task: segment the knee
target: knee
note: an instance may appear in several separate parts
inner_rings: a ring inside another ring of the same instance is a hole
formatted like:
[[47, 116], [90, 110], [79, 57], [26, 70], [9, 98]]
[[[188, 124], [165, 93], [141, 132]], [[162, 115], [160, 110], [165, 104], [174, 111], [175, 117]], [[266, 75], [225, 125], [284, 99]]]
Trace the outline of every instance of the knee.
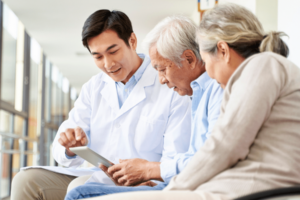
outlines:
[[64, 200], [70, 200], [79, 199], [80, 193], [78, 190], [80, 186], [78, 186], [78, 187], [70, 189], [70, 190], [69, 192], [69, 188], [68, 186], [68, 191], [66, 195]]
[[27, 197], [27, 194], [26, 194], [28, 183], [31, 179], [30, 174], [32, 174], [27, 172], [29, 171], [25, 170], [21, 170], [23, 171], [18, 172], [14, 177], [12, 181], [11, 188], [11, 200], [24, 199], [26, 199], [25, 196]]
[[28, 175], [27, 171], [21, 170], [21, 171], [17, 173], [14, 177], [12, 181], [12, 190], [13, 190], [17, 188], [23, 188], [25, 183], [27, 183], [30, 179], [30, 175]]
[[71, 181], [69, 185], [68, 184], [67, 192], [68, 192], [77, 187], [85, 184], [85, 182], [92, 176], [88, 175], [86, 176], [82, 176], [78, 177]]

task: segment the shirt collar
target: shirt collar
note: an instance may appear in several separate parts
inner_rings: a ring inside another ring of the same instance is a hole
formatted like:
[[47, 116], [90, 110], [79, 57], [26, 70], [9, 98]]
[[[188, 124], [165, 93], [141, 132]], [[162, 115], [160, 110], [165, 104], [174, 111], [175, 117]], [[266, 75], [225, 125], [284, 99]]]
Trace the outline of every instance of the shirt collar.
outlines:
[[133, 75], [137, 83], [140, 80], [143, 74], [150, 62], [150, 58], [144, 54], [138, 54], [138, 55], [142, 60], [143, 58], [143, 61], [141, 65], [135, 73], [134, 75]]
[[[128, 82], [131, 82], [133, 78], [134, 79], [136, 80], [134, 81], [138, 82], [141, 78], [148, 65], [150, 64], [150, 58], [144, 54], [137, 54], [142, 60], [143, 58], [143, 61], [141, 65], [131, 78], [130, 78]], [[122, 82], [116, 82], [118, 84]], [[123, 82], [121, 85], [123, 84], [124, 86]]]
[[212, 79], [208, 76], [207, 72], [204, 72], [203, 74], [199, 76], [196, 80], [192, 81], [191, 84], [192, 90], [195, 86], [196, 85], [197, 85], [204, 90], [207, 88], [211, 81], [213, 81], [213, 79]]

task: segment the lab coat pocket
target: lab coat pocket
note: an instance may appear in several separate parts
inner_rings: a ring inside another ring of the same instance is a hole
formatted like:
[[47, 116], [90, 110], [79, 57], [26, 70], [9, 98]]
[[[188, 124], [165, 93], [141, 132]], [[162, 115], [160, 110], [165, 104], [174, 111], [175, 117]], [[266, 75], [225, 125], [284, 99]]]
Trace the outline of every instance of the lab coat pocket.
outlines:
[[163, 138], [165, 130], [166, 123], [165, 120], [160, 120], [149, 118], [144, 116], [140, 116], [139, 121], [136, 128], [135, 137], [135, 145], [138, 152], [155, 152], [160, 153], [162, 152], [163, 144]]

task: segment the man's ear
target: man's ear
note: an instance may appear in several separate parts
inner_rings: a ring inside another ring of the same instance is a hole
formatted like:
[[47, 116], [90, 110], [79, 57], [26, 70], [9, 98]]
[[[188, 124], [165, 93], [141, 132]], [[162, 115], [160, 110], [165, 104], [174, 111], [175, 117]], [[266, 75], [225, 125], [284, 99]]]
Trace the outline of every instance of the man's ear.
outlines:
[[182, 55], [182, 58], [187, 61], [188, 65], [192, 68], [191, 69], [195, 68], [197, 60], [197, 59], [193, 51], [189, 49], [187, 50], [185, 50]]
[[224, 41], [219, 41], [217, 44], [218, 53], [218, 57], [227, 63], [229, 63], [230, 59], [230, 50], [228, 44]]
[[130, 47], [134, 50], [136, 50], [137, 46], [137, 38], [134, 32], [132, 32], [130, 38], [129, 39], [129, 43]]

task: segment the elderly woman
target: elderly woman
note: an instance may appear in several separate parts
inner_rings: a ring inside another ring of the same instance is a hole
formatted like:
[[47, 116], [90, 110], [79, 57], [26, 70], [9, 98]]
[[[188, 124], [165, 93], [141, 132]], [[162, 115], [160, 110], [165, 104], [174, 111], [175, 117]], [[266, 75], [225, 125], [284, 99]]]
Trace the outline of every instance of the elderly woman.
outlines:
[[220, 117], [212, 131], [211, 136], [195, 155], [188, 165], [179, 175], [175, 176], [165, 190], [161, 192], [142, 192], [112, 195], [100, 199], [229, 199], [264, 190], [295, 185], [300, 183], [300, 99], [300, 69], [284, 57], [288, 55], [288, 48], [280, 38], [280, 33], [273, 32], [265, 34], [259, 21], [251, 12], [242, 7], [231, 4], [220, 5], [209, 11], [203, 17], [198, 34], [201, 55], [206, 64], [207, 73], [225, 88]]

